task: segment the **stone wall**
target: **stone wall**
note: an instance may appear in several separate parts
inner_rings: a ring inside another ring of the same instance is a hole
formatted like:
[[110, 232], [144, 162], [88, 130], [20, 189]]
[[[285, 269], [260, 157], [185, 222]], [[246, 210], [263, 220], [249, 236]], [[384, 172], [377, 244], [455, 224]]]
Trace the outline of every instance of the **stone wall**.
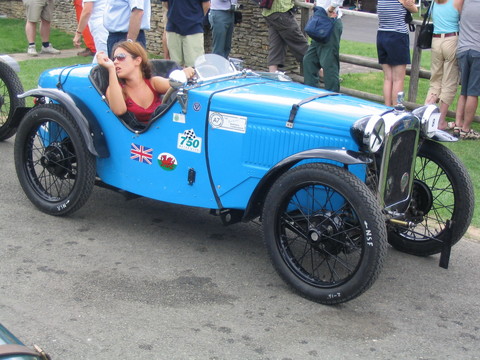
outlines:
[[[246, 67], [259, 70], [267, 70], [267, 64], [266, 60], [268, 52], [268, 32], [266, 23], [261, 15], [261, 11], [252, 0], [241, 0], [239, 1], [244, 7], [242, 11], [243, 17], [243, 22], [235, 28], [234, 34], [232, 52], [229, 56], [244, 59]], [[152, 0], [151, 30], [147, 32], [147, 44], [149, 52], [162, 55], [162, 36], [163, 32], [162, 13], [162, 6], [160, 0]], [[74, 8], [72, 4], [72, 0], [55, 0], [56, 4], [52, 26], [63, 30], [73, 34], [76, 28], [76, 20]], [[0, 0], [0, 13], [14, 18], [24, 18], [24, 8], [21, 0]], [[286, 67], [283, 69], [289, 73], [299, 74], [299, 65], [295, 60], [293, 56], [287, 52]], [[211, 49], [211, 33], [209, 29], [206, 29], [205, 36], [205, 51], [208, 53]], [[298, 20], [300, 23], [300, 14]]]

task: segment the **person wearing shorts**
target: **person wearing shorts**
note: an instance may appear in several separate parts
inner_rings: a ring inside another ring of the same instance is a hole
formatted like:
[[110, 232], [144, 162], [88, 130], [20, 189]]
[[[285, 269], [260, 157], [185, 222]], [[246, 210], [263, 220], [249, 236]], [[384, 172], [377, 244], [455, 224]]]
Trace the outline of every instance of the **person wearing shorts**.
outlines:
[[466, 140], [480, 140], [480, 134], [471, 128], [478, 105], [478, 96], [480, 96], [480, 45], [478, 41], [480, 37], [480, 0], [465, 0], [462, 11], [462, 15], [460, 19], [460, 28], [458, 41], [457, 56], [460, 72], [461, 90], [457, 105], [456, 114], [456, 125], [461, 128], [459, 135], [460, 138]]
[[410, 63], [409, 34], [409, 30], [405, 20], [406, 11], [415, 12], [419, 12], [413, 0], [378, 0], [377, 7], [377, 11], [379, 22], [379, 26], [377, 34], [377, 51], [379, 63], [382, 67], [384, 74], [384, 79], [383, 92], [385, 105], [390, 106], [396, 105], [398, 93], [403, 91], [406, 72], [406, 65]]
[[165, 6], [167, 13], [166, 38], [170, 59], [185, 67], [193, 67], [195, 62], [196, 58], [204, 54], [204, 35], [203, 20], [210, 7], [210, 0], [162, 0], [162, 6]]
[[23, 0], [26, 12], [26, 22], [25, 31], [28, 43], [27, 54], [31, 56], [38, 56], [35, 43], [37, 22], [40, 22], [40, 36], [42, 43], [41, 54], [60, 54], [60, 51], [56, 49], [50, 44], [49, 40], [51, 28], [51, 23], [54, 6], [54, 0]]

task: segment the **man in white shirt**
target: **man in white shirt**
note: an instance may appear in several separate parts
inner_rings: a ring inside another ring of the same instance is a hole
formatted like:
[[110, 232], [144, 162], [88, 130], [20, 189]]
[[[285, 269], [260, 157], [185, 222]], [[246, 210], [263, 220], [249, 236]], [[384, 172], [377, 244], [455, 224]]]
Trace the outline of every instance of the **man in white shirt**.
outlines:
[[336, 92], [340, 91], [340, 81], [339, 72], [340, 68], [339, 55], [340, 40], [343, 29], [343, 25], [341, 19], [342, 13], [339, 7], [343, 4], [343, 0], [316, 0], [316, 5], [324, 8], [329, 16], [334, 22], [334, 27], [329, 39], [326, 43], [321, 43], [311, 39], [311, 43], [303, 59], [304, 84], [316, 87], [319, 87], [319, 70], [323, 69], [325, 89]]
[[[73, 42], [76, 47], [81, 46], [81, 38], [84, 31], [88, 24], [95, 46], [96, 51], [102, 51], [108, 54], [107, 43], [108, 33], [103, 24], [103, 19], [107, 0], [84, 0], [82, 12], [81, 12]], [[94, 55], [93, 62], [96, 63], [96, 58]]]
[[150, 29], [151, 7], [150, 0], [107, 0], [103, 21], [105, 27], [109, 33], [107, 42], [108, 54], [111, 56], [112, 49], [117, 42], [129, 40], [140, 42], [146, 49], [146, 40], [144, 31]]

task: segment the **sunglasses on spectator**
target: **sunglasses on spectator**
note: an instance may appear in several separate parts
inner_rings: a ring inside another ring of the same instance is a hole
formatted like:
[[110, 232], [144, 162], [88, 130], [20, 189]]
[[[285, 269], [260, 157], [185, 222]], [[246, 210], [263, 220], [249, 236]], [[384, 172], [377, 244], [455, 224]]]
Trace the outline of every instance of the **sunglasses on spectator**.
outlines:
[[120, 53], [118, 54], [113, 57], [113, 61], [117, 60], [121, 62], [125, 60], [127, 56], [128, 55], [124, 53]]

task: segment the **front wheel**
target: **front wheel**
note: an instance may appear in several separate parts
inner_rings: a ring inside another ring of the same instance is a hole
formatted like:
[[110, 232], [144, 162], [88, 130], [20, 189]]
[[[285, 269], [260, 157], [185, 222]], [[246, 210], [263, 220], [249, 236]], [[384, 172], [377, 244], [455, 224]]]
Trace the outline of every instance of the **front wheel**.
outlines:
[[346, 170], [333, 165], [321, 163], [310, 163], [290, 169], [274, 183], [266, 198], [262, 216], [263, 228], [266, 246], [274, 266], [281, 277], [304, 297], [323, 304], [336, 304], [350, 300], [360, 295], [372, 285], [378, 276], [382, 266], [386, 252], [386, 233], [385, 220], [377, 201], [366, 185]]
[[15, 141], [14, 154], [17, 175], [21, 185], [28, 198], [43, 212], [53, 215], [67, 215], [79, 209], [87, 200], [92, 190], [95, 179], [95, 158], [89, 151], [80, 130], [72, 117], [62, 106], [55, 104], [38, 105], [30, 110], [21, 121]]
[[7, 64], [1, 61], [0, 62], [0, 141], [5, 140], [12, 136], [16, 131], [16, 126], [12, 126], [14, 110], [18, 107], [25, 107], [25, 100], [17, 97], [17, 95], [23, 93], [23, 87], [15, 71]]
[[[442, 240], [450, 240], [452, 245], [458, 242], [467, 230], [473, 216], [474, 202], [474, 195], [473, 186], [466, 168], [452, 151], [441, 144], [431, 141], [426, 141], [421, 146], [416, 160], [412, 198], [410, 207], [406, 220], [414, 225], [408, 228], [398, 226], [390, 228], [388, 240], [393, 247], [403, 252], [419, 256], [426, 256], [442, 252], [443, 246]], [[451, 231], [446, 231], [447, 221], [451, 222]]]

